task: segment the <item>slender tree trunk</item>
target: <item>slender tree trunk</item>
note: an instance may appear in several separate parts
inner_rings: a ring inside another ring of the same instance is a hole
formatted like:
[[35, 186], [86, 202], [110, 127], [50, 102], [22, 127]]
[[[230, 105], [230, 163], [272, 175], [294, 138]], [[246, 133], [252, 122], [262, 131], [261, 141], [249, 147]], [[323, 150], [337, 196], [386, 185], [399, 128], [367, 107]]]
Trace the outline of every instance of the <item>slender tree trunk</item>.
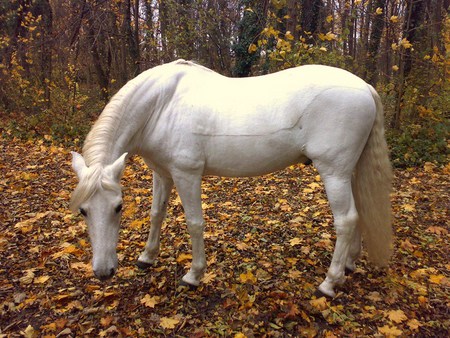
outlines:
[[[404, 26], [403, 30], [405, 38], [413, 45], [418, 41], [422, 24], [425, 17], [426, 0], [407, 0]], [[401, 122], [401, 112], [404, 94], [406, 85], [405, 84], [412, 68], [413, 60], [411, 48], [406, 48], [401, 56], [399, 71], [398, 87], [397, 94], [396, 107], [393, 119], [391, 123], [392, 128], [399, 129]]]
[[380, 14], [375, 14], [372, 24], [372, 28], [370, 34], [368, 48], [366, 68], [366, 80], [373, 85], [375, 85], [378, 79], [377, 62], [378, 64], [379, 56], [380, 44], [386, 18], [385, 16], [386, 6], [386, 0], [376, 0], [374, 4], [374, 10], [381, 9], [382, 13]]
[[134, 76], [136, 76], [141, 72], [140, 61], [140, 51], [139, 44], [140, 46], [139, 31], [139, 12], [140, 12], [139, 8], [140, 0], [134, 0], [134, 21], [133, 42], [133, 57], [135, 65]]
[[303, 31], [310, 32], [314, 34], [320, 32], [320, 21], [321, 13], [323, 10], [324, 5], [322, 0], [302, 0], [302, 13], [301, 24]]
[[44, 91], [44, 97], [46, 108], [50, 108], [51, 102], [50, 97], [51, 93], [50, 88], [51, 88], [52, 70], [52, 36], [53, 18], [52, 9], [48, 0], [40, 0], [42, 1], [36, 2], [37, 12], [42, 18], [41, 41], [40, 45], [41, 60], [40, 65], [41, 63], [40, 79], [41, 85]]
[[248, 49], [251, 44], [255, 43], [265, 24], [269, 1], [267, 0], [262, 1], [248, 0], [244, 0], [240, 2], [244, 12], [241, 22], [239, 24], [239, 29], [238, 42], [233, 47], [236, 59], [236, 63], [232, 74], [237, 77], [243, 77], [248, 76], [251, 72], [252, 66], [259, 57], [257, 52], [250, 53]]

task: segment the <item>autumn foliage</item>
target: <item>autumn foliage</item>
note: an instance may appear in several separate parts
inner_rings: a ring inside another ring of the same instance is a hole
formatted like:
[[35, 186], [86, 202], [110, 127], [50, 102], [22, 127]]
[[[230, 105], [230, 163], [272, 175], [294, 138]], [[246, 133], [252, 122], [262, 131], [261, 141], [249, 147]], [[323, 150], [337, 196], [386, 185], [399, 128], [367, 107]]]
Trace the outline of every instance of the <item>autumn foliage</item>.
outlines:
[[258, 337], [314, 336], [337, 337], [345, 335], [420, 336], [444, 336], [450, 328], [448, 317], [449, 281], [448, 245], [449, 167], [438, 167], [430, 162], [419, 168], [395, 172], [395, 190], [392, 196], [395, 236], [394, 256], [388, 270], [374, 270], [364, 257], [335, 299], [315, 298], [314, 293], [330, 262], [334, 240], [331, 215], [320, 178], [312, 166], [293, 166], [279, 173], [258, 178], [237, 179], [207, 178], [203, 186], [203, 208], [207, 225], [205, 235], [208, 269], [201, 286], [195, 291], [179, 287], [179, 280], [191, 263], [190, 246], [180, 199], [173, 194], [162, 236], [162, 251], [157, 264], [145, 273], [134, 264], [147, 238], [151, 197], [151, 174], [139, 158], [133, 158], [124, 175], [125, 197], [122, 227], [118, 249], [120, 264], [117, 276], [106, 284], [93, 277], [90, 263], [91, 253], [85, 224], [81, 217], [68, 211], [69, 196], [76, 182], [70, 167], [70, 152], [51, 140], [27, 141], [2, 137], [0, 147], [2, 153], [0, 190], [2, 194], [0, 217], [0, 335], [8, 337], [109, 336]]

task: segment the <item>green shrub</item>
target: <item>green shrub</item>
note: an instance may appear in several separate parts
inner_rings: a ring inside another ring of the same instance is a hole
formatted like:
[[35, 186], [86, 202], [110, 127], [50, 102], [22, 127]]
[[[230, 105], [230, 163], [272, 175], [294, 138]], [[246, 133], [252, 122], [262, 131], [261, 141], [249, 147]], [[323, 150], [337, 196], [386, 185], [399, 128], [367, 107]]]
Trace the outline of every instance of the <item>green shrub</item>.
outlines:
[[443, 164], [449, 161], [449, 147], [448, 143], [449, 125], [448, 121], [444, 120], [439, 122], [426, 122], [421, 125], [417, 124], [411, 124], [404, 127], [402, 131], [392, 130], [388, 130], [387, 137], [391, 152], [391, 157], [393, 165], [401, 168], [417, 166], [421, 165], [426, 162], [432, 162], [438, 164]]

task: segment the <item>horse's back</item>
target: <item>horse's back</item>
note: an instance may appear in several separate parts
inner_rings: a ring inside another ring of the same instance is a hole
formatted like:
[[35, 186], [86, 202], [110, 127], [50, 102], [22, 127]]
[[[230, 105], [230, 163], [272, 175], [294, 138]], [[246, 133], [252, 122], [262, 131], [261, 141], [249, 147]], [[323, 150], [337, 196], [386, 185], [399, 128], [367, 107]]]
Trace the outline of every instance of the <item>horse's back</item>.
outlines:
[[[178, 101], [182, 107], [183, 114], [188, 114], [191, 121], [191, 130], [194, 134], [214, 136], [226, 135], [233, 136], [245, 135], [250, 136], [259, 136], [272, 134], [282, 130], [287, 130], [297, 127], [302, 117], [315, 102], [318, 97], [325, 95], [327, 91], [336, 93], [343, 92], [349, 94], [352, 100], [357, 100], [359, 96], [368, 96], [370, 92], [365, 82], [351, 73], [337, 68], [315, 65], [310, 65], [290, 69], [267, 75], [247, 78], [228, 78], [202, 68], [194, 71], [183, 78], [179, 84], [180, 94]], [[334, 95], [336, 101], [340, 101], [340, 95]]]

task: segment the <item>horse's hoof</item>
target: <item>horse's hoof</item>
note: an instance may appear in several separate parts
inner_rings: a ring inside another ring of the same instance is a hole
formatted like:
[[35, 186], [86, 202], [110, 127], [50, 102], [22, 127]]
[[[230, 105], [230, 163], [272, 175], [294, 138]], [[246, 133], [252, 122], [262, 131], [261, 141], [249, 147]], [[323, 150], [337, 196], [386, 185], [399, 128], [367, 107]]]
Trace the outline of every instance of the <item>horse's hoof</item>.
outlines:
[[354, 273], [354, 270], [351, 269], [347, 267], [345, 267], [345, 274], [346, 276], [350, 275]]
[[189, 288], [189, 290], [194, 291], [195, 291], [199, 288], [197, 287], [199, 286], [191, 284], [184, 281], [185, 280], [180, 280], [179, 286], [180, 284], [180, 286]]
[[333, 299], [334, 297], [325, 293], [324, 293], [318, 289], [314, 292], [313, 297], [314, 295], [317, 299], [320, 298], [324, 297], [328, 299]]
[[147, 270], [153, 266], [153, 264], [151, 263], [143, 262], [138, 260], [136, 263], [136, 266], [142, 270]]

